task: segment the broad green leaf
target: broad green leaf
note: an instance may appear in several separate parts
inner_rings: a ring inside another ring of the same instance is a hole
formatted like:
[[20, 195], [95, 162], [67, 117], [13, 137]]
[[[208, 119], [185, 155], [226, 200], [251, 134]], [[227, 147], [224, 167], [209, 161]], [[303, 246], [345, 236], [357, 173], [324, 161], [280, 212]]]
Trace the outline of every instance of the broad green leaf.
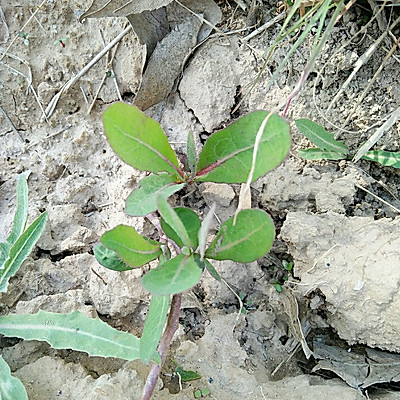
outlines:
[[11, 314], [0, 318], [0, 333], [9, 337], [17, 337], [29, 340], [34, 340], [47, 341], [54, 349], [69, 349], [86, 352], [91, 356], [112, 357], [121, 358], [127, 360], [134, 360], [139, 358], [140, 339], [131, 334], [126, 332], [118, 331], [99, 319], [95, 318], [90, 318], [77, 311], [66, 314], [62, 314], [47, 312], [41, 310], [35, 314]]
[[381, 150], [372, 150], [374, 151], [369, 151], [361, 158], [368, 160], [374, 161], [379, 163], [383, 165], [384, 166], [390, 166], [396, 168], [400, 168], [400, 152], [393, 152]]
[[197, 158], [195, 144], [194, 138], [192, 133], [190, 132], [189, 131], [187, 138], [186, 149], [187, 159], [188, 169], [190, 173], [194, 175], [196, 171]]
[[118, 271], [127, 271], [133, 269], [123, 262], [116, 252], [107, 248], [103, 244], [99, 243], [94, 246], [94, 254], [97, 261], [103, 266], [111, 270]]
[[170, 196], [184, 187], [186, 183], [176, 183], [176, 177], [166, 173], [163, 173], [159, 175], [151, 175], [142, 179], [140, 182], [140, 187], [132, 192], [127, 199], [126, 211], [129, 215], [138, 216], [145, 216], [150, 213], [155, 211], [157, 208], [157, 201], [158, 197], [162, 197], [166, 199]]
[[181, 367], [179, 366], [175, 368], [175, 374], [179, 374], [182, 382], [185, 382], [200, 379], [201, 377], [202, 376], [193, 371], [189, 370], [185, 370]]
[[15, 243], [19, 236], [23, 233], [27, 219], [28, 213], [28, 194], [27, 177], [30, 173], [30, 171], [20, 174], [17, 185], [17, 207], [14, 218], [12, 230], [7, 240], [11, 247]]
[[208, 234], [211, 226], [212, 220], [214, 216], [216, 205], [217, 204], [213, 203], [209, 211], [205, 217], [204, 218], [200, 228], [198, 231], [199, 252], [201, 260], [205, 259], [204, 258], [206, 247]]
[[149, 271], [142, 279], [142, 284], [144, 288], [154, 294], [161, 295], [168, 295], [180, 293], [196, 285], [200, 279], [202, 273], [202, 269], [198, 267], [193, 255], [188, 257], [180, 253], [179, 255], [160, 266]]
[[[204, 181], [235, 183], [246, 183], [251, 168], [256, 135], [262, 123], [269, 113], [265, 111], [256, 111], [241, 117], [226, 128], [209, 137], [200, 154], [196, 174], [197, 180]], [[291, 143], [289, 125], [284, 119], [276, 115], [272, 115], [266, 124], [258, 150], [252, 182], [278, 166], [286, 156], [290, 148]]]
[[169, 301], [169, 296], [161, 296], [153, 295], [151, 300], [149, 309], [140, 341], [140, 358], [142, 362], [147, 364], [151, 359], [155, 352], [161, 337], [167, 316]]
[[11, 375], [10, 369], [8, 365], [0, 355], [0, 400], [29, 400], [25, 389], [23, 385], [19, 379]]
[[346, 155], [342, 153], [324, 150], [317, 148], [312, 148], [308, 149], [299, 149], [297, 150], [300, 157], [309, 160], [319, 160], [323, 159], [328, 160], [338, 160], [345, 159]]
[[136, 107], [120, 102], [112, 105], [104, 112], [103, 117], [105, 132], [110, 145], [123, 161], [139, 170], [153, 172], [160, 172], [164, 171], [179, 176], [179, 164], [175, 154], [168, 142], [167, 138], [158, 123], [154, 120], [147, 116]]
[[44, 230], [47, 220], [47, 213], [45, 212], [38, 217], [23, 233], [16, 241], [10, 250], [9, 256], [4, 265], [4, 269], [0, 269], [0, 292], [6, 292], [9, 280], [18, 270], [23, 262], [32, 251]]
[[[198, 240], [197, 236], [201, 225], [200, 219], [194, 211], [188, 208], [184, 207], [175, 207], [173, 209], [178, 216], [180, 220], [181, 220], [188, 235], [189, 239], [192, 244], [192, 249], [196, 249], [198, 245]], [[167, 222], [162, 217], [161, 221], [161, 225], [166, 235], [176, 243], [181, 248], [185, 246], [182, 240]]]
[[325, 150], [329, 152], [334, 152], [339, 153], [348, 154], [348, 148], [342, 141], [338, 141], [334, 139], [333, 133], [328, 132], [320, 125], [310, 120], [306, 119], [299, 119], [295, 121], [297, 127], [301, 132], [305, 136], [320, 149]]
[[238, 212], [236, 222], [234, 226], [234, 217], [232, 217], [222, 224], [219, 232], [207, 250], [205, 256], [212, 259], [221, 260], [229, 259], [235, 261], [243, 263], [248, 263], [256, 260], [267, 254], [271, 247], [274, 239], [274, 225], [270, 217], [264, 211], [256, 209], [248, 209]]
[[[166, 199], [162, 198], [158, 198], [158, 210], [162, 217], [164, 221], [171, 229], [175, 234], [175, 239], [178, 239], [182, 245], [195, 249], [197, 246], [197, 230], [196, 233], [196, 243], [193, 239], [193, 235], [189, 235], [188, 231], [183, 221], [169, 204]], [[191, 215], [191, 219], [193, 220], [193, 215]], [[167, 236], [169, 234], [166, 232]]]
[[139, 267], [157, 258], [161, 254], [160, 243], [153, 241], [142, 236], [132, 227], [124, 225], [120, 225], [105, 233], [101, 238], [103, 245], [117, 253], [124, 262], [130, 266], [135, 267]]

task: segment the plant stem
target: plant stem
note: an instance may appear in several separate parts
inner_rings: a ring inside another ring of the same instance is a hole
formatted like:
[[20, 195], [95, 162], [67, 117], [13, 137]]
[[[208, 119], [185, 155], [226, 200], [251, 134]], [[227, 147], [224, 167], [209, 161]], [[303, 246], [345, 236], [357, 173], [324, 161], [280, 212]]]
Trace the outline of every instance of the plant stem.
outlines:
[[158, 380], [163, 365], [165, 361], [168, 349], [174, 335], [179, 325], [179, 321], [180, 311], [182, 299], [182, 295], [180, 292], [179, 294], [175, 294], [172, 298], [168, 320], [164, 335], [159, 345], [158, 350], [159, 354], [161, 358], [161, 364], [153, 364], [146, 381], [141, 400], [149, 400], [151, 397]]

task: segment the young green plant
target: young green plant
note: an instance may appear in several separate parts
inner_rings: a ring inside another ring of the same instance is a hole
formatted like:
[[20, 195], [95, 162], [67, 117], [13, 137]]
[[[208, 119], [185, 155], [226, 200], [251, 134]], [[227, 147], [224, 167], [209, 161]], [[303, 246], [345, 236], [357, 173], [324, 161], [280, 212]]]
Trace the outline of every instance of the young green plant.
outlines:
[[210, 260], [231, 260], [242, 263], [248, 263], [264, 256], [269, 250], [274, 239], [274, 225], [268, 214], [258, 209], [244, 209], [222, 224], [213, 241], [209, 245], [207, 240], [213, 216], [212, 208], [202, 222], [195, 211], [185, 207], [173, 207], [167, 202], [168, 197], [194, 182], [211, 182], [242, 183], [247, 181], [251, 172], [252, 182], [280, 164], [286, 156], [290, 148], [290, 135], [288, 122], [278, 116], [264, 111], [257, 111], [243, 116], [224, 129], [211, 135], [197, 158], [193, 136], [188, 134], [186, 163], [180, 163], [159, 124], [135, 107], [122, 103], [116, 103], [108, 108], [104, 114], [104, 125], [107, 138], [113, 149], [126, 163], [139, 170], [151, 173], [140, 181], [139, 186], [127, 199], [126, 212], [134, 216], [151, 216], [154, 223], [154, 212], [158, 211], [161, 220], [156, 224], [159, 230], [159, 240], [154, 240], [142, 236], [131, 226], [119, 225], [104, 234], [95, 249], [95, 256], [99, 263], [107, 268], [122, 272], [141, 267], [154, 260], [158, 260], [158, 265], [143, 276], [142, 284], [152, 295], [148, 313], [141, 338], [115, 330], [99, 320], [87, 318], [76, 312], [64, 315], [41, 312], [31, 316], [16, 315], [0, 318], [0, 333], [30, 339], [45, 340], [56, 348], [70, 348], [86, 352], [91, 355], [112, 356], [132, 360], [138, 358], [145, 363], [151, 362], [152, 366], [144, 388], [142, 400], [150, 399], [155, 387], [171, 341], [179, 323], [182, 293], [196, 285], [206, 269], [215, 279], [221, 279]]
[[[5, 242], [0, 242], [0, 292], [6, 292], [9, 280], [18, 270], [23, 262], [29, 255], [42, 233], [45, 227], [47, 219], [47, 214], [43, 212], [28, 228], [26, 226], [28, 215], [28, 193], [27, 178], [30, 172], [25, 172], [19, 176], [17, 184], [17, 206], [13, 221], [13, 225], [10, 233]], [[4, 359], [0, 355], [0, 399], [19, 399], [23, 400], [28, 399], [25, 389], [20, 380], [12, 376], [10, 369]]]

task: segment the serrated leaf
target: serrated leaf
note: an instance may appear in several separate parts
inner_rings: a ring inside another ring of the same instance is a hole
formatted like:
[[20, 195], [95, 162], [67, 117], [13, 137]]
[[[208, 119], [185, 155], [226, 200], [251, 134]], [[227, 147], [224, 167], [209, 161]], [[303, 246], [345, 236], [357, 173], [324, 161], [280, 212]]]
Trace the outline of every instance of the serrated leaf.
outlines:
[[132, 267], [130, 267], [121, 260], [117, 253], [110, 249], [109, 249], [99, 242], [94, 248], [94, 254], [96, 259], [102, 266], [111, 270], [118, 271], [125, 271], [132, 270]]
[[23, 233], [16, 241], [10, 250], [9, 256], [4, 265], [4, 269], [0, 269], [0, 292], [6, 292], [9, 280], [18, 270], [25, 259], [29, 256], [40, 237], [45, 227], [47, 220], [47, 213], [45, 212], [38, 217]]
[[[207, 141], [200, 154], [196, 174], [197, 180], [204, 181], [234, 183], [243, 183], [247, 181], [252, 164], [253, 152], [257, 133], [262, 123], [269, 113], [264, 111], [257, 111], [241, 117], [226, 128], [213, 134]], [[279, 165], [286, 156], [290, 148], [291, 139], [288, 123], [277, 115], [271, 115], [265, 127], [258, 150], [252, 182]]]
[[[175, 207], [173, 209], [183, 223], [189, 238], [191, 244], [192, 242], [192, 249], [196, 249], [198, 245], [198, 240], [197, 235], [201, 225], [200, 219], [194, 211], [188, 208], [184, 207]], [[175, 242], [181, 248], [185, 246], [182, 240], [172, 228], [165, 220], [164, 218], [161, 218], [161, 224], [162, 228], [167, 236]]]
[[17, 337], [29, 340], [34, 340], [47, 341], [54, 349], [70, 349], [85, 352], [92, 356], [111, 357], [115, 357], [131, 361], [139, 358], [140, 340], [132, 334], [126, 332], [118, 331], [99, 319], [95, 318], [90, 318], [77, 311], [66, 314], [62, 314], [47, 312], [41, 310], [35, 314], [11, 314], [0, 318], [0, 333], [9, 337]]
[[187, 159], [188, 169], [191, 174], [194, 175], [196, 171], [197, 162], [197, 158], [195, 144], [193, 133], [189, 132], [187, 138], [186, 149]]
[[167, 316], [169, 301], [169, 296], [161, 296], [153, 295], [150, 304], [141, 339], [140, 340], [140, 358], [143, 363], [147, 364], [153, 356], [155, 352], [161, 337]]
[[300, 157], [309, 160], [319, 160], [323, 159], [328, 160], [338, 160], [345, 159], [346, 155], [342, 153], [324, 150], [317, 148], [312, 148], [308, 149], [298, 149], [297, 151]]
[[30, 173], [30, 170], [19, 175], [17, 185], [17, 207], [14, 216], [12, 230], [5, 243], [0, 243], [0, 269], [2, 269], [7, 259], [8, 259], [10, 250], [12, 246], [18, 238], [24, 231], [28, 213], [28, 193], [27, 178]]
[[390, 166], [396, 168], [400, 168], [400, 152], [393, 152], [381, 150], [372, 150], [374, 151], [369, 151], [361, 158], [368, 160], [374, 161], [379, 163], [384, 166]]
[[122, 260], [128, 265], [137, 268], [157, 258], [161, 253], [161, 244], [146, 238], [142, 236], [132, 227], [124, 225], [120, 225], [107, 232], [100, 238], [103, 245], [117, 253]]
[[103, 117], [105, 132], [110, 145], [123, 161], [135, 168], [142, 171], [156, 172], [167, 172], [176, 176], [180, 176], [178, 160], [158, 122], [147, 116], [136, 107], [120, 102], [112, 105], [104, 112]]
[[[197, 246], [196, 242], [193, 239], [193, 235], [189, 235], [188, 231], [185, 225], [179, 216], [164, 198], [158, 198], [158, 210], [162, 217], [165, 223], [168, 224], [171, 229], [175, 234], [175, 239], [178, 239], [182, 245], [195, 249]], [[197, 242], [197, 234], [195, 239]]]
[[25, 389], [21, 381], [17, 378], [11, 375], [11, 371], [8, 365], [0, 355], [0, 400], [29, 400]]
[[200, 379], [201, 377], [202, 376], [195, 372], [190, 370], [186, 370], [179, 366], [175, 368], [175, 374], [179, 374], [180, 376], [181, 381], [184, 382]]
[[184, 187], [186, 183], [176, 183], [176, 177], [167, 173], [163, 173], [159, 175], [151, 175], [142, 179], [140, 182], [140, 187], [132, 192], [127, 199], [126, 211], [129, 215], [136, 216], [145, 216], [150, 213], [155, 211], [157, 208], [157, 201], [158, 197], [162, 197], [166, 199], [170, 196]]
[[232, 217], [222, 224], [220, 230], [206, 252], [205, 257], [220, 260], [228, 259], [243, 263], [248, 263], [256, 260], [267, 254], [271, 247], [274, 239], [274, 225], [270, 217], [264, 211], [255, 209], [247, 209], [239, 212], [236, 218], [236, 222], [234, 225], [234, 217]]
[[142, 284], [144, 288], [154, 294], [161, 295], [168, 295], [180, 293], [196, 285], [200, 279], [202, 272], [201, 268], [199, 268], [192, 255], [188, 257], [180, 253], [179, 255], [155, 269], [150, 270], [142, 279]]
[[305, 136], [320, 149], [325, 150], [329, 152], [334, 152], [339, 153], [348, 154], [348, 148], [342, 141], [338, 141], [334, 139], [333, 133], [328, 132], [320, 125], [308, 119], [299, 119], [295, 121], [297, 127], [300, 131]]

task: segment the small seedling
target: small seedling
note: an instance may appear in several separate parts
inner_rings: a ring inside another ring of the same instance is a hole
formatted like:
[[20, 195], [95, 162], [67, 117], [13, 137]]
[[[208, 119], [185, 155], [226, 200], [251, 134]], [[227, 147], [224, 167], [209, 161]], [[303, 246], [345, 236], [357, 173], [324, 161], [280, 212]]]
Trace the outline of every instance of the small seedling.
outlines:
[[64, 49], [66, 46], [66, 44], [67, 38], [61, 38], [63, 39], [58, 39], [54, 41], [54, 44], [60, 44]]
[[[352, 157], [349, 153], [349, 148], [341, 141], [335, 140], [332, 133], [327, 132], [322, 126], [308, 119], [300, 119], [295, 121], [297, 127], [303, 135], [307, 137], [317, 147], [308, 149], [299, 149], [297, 150], [300, 157], [309, 160], [318, 160], [322, 159], [329, 160], [334, 160], [351, 159]], [[394, 168], [400, 168], [400, 152], [393, 152], [381, 150], [371, 150], [366, 152], [361, 158], [367, 160], [377, 162], [384, 166], [390, 166]]]
[[[188, 134], [186, 163], [180, 163], [159, 124], [135, 107], [122, 103], [116, 103], [108, 108], [104, 115], [104, 125], [107, 138], [115, 152], [127, 163], [136, 169], [152, 173], [141, 180], [137, 189], [128, 197], [126, 212], [133, 216], [146, 216], [158, 212], [159, 222], [155, 223], [159, 234], [158, 241], [140, 235], [132, 226], [120, 225], [102, 235], [101, 242], [95, 248], [95, 256], [99, 263], [109, 269], [122, 272], [141, 267], [154, 260], [158, 260], [158, 266], [147, 272], [141, 279], [142, 286], [152, 294], [149, 308], [142, 335], [140, 339], [126, 332], [117, 331], [98, 319], [90, 319], [76, 311], [70, 314], [58, 314], [42, 312], [31, 315], [11, 315], [0, 318], [0, 334], [28, 339], [44, 340], [56, 348], [69, 348], [104, 357], [118, 357], [127, 360], [139, 359], [144, 363], [153, 363], [143, 393], [142, 400], [150, 399], [155, 387], [171, 341], [178, 327], [182, 293], [198, 283], [205, 270], [218, 280], [222, 279], [212, 264], [212, 260], [231, 260], [241, 263], [250, 263], [266, 255], [272, 245], [275, 233], [273, 222], [267, 213], [258, 209], [242, 209], [221, 225], [212, 242], [208, 243], [209, 232], [213, 216], [213, 209], [201, 220], [195, 211], [185, 207], [172, 207], [166, 199], [196, 181], [207, 182], [243, 183], [256, 180], [280, 164], [286, 156], [290, 148], [289, 124], [283, 119], [264, 111], [257, 111], [243, 116], [224, 129], [213, 134], [207, 141], [197, 158], [193, 135]], [[190, 372], [182, 369], [176, 373]]]
[[24, 44], [27, 46], [29, 46], [30, 42], [29, 41], [29, 34], [26, 34], [21, 31], [19, 33], [18, 31], [18, 36], [24, 39]]
[[[10, 235], [7, 237], [6, 242], [0, 242], [0, 292], [6, 292], [9, 280], [18, 270], [24, 261], [30, 254], [41, 235], [45, 227], [47, 219], [47, 213], [42, 214], [26, 228], [28, 213], [28, 192], [27, 179], [29, 172], [19, 175], [17, 186], [17, 206]], [[27, 400], [28, 398], [24, 387], [19, 380], [11, 375], [10, 369], [2, 357], [0, 355], [0, 399], [6, 399]]]
[[253, 303], [254, 302], [250, 299], [245, 300], [246, 296], [244, 293], [240, 292], [239, 294], [239, 298], [242, 300], [243, 304], [243, 305], [240, 310], [241, 314], [247, 314], [247, 311], [251, 309], [255, 309], [256, 308], [252, 307]]
[[208, 396], [211, 393], [209, 389], [207, 388], [198, 388], [200, 389], [196, 389], [193, 394], [196, 399]]

